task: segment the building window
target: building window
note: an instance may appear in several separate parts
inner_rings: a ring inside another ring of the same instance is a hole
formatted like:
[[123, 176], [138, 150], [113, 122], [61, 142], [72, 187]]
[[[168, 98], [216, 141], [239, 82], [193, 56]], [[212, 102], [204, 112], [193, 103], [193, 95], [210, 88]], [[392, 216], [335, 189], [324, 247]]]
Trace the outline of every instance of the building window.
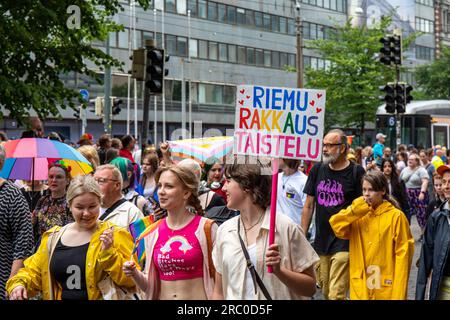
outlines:
[[251, 26], [253, 27], [255, 24], [254, 12], [251, 10], [246, 10], [246, 25]]
[[255, 49], [255, 62], [257, 66], [263, 66], [264, 64], [264, 54], [262, 49]]
[[288, 55], [289, 54], [281, 52], [283, 53], [280, 53], [280, 64], [281, 68], [283, 68], [288, 65]]
[[177, 53], [179, 56], [186, 57], [187, 55], [187, 38], [183, 37], [177, 37]]
[[217, 42], [209, 42], [209, 59], [212, 60], [217, 60], [218, 58], [218, 46]]
[[168, 12], [174, 13], [176, 12], [175, 9], [175, 0], [165, 0], [165, 11]]
[[291, 35], [296, 35], [295, 22], [295, 20], [293, 19], [288, 19], [288, 34]]
[[270, 31], [271, 29], [271, 16], [268, 14], [263, 14], [263, 21], [264, 29]]
[[154, 4], [154, 8], [158, 10], [162, 10], [160, 11], [164, 10], [164, 0], [155, 0]]
[[207, 41], [201, 40], [199, 40], [199, 58], [206, 59], [208, 59], [208, 52]]
[[255, 23], [256, 27], [261, 28], [263, 28], [263, 14], [260, 12], [256, 12], [254, 13], [255, 15]]
[[236, 50], [236, 46], [234, 45], [229, 44], [228, 47], [228, 61], [234, 63], [238, 62], [237, 61], [237, 59], [236, 54], [237, 54]]
[[206, 0], [198, 0], [198, 17], [206, 19], [207, 17], [207, 5]]
[[272, 67], [276, 68], [280, 68], [280, 56], [279, 52], [275, 51], [272, 51]]
[[171, 55], [176, 55], [176, 36], [172, 35], [168, 35], [166, 34], [165, 36], [166, 40], [166, 44], [165, 48], [166, 48], [168, 54]]
[[434, 25], [433, 21], [417, 17], [416, 18], [415, 23], [416, 27], [416, 31], [419, 31], [427, 33], [432, 33], [434, 30]]
[[238, 46], [237, 55], [238, 59], [237, 59], [239, 64], [246, 64], [246, 48], [241, 46]]
[[428, 60], [434, 60], [434, 48], [427, 47], [423, 46], [416, 45], [416, 57], [417, 59]]
[[198, 98], [199, 103], [210, 104], [222, 104], [223, 102], [223, 86], [219, 85], [209, 84], [204, 84], [200, 83], [199, 85], [198, 83], [198, 92], [199, 100]]
[[177, 0], [176, 7], [177, 5], [177, 12], [178, 14], [182, 14], [185, 15], [187, 11], [186, 10], [186, 0]]
[[282, 33], [287, 33], [287, 19], [283, 17], [280, 17], [279, 20], [279, 31]]
[[288, 54], [288, 62], [289, 66], [294, 67], [296, 67], [296, 58], [295, 54]]
[[230, 24], [236, 24], [236, 7], [228, 6], [227, 9], [227, 19]]
[[420, 4], [432, 7], [434, 7], [434, 1], [432, 0], [416, 0], [415, 2]]
[[[129, 46], [129, 35], [128, 30], [124, 30], [124, 31], [118, 33], [118, 47], [121, 48], [128, 48]], [[113, 42], [112, 40], [111, 42]]]
[[275, 32], [279, 32], [279, 17], [277, 16], [272, 15], [271, 18], [271, 31]]
[[198, 41], [195, 39], [190, 39], [189, 47], [189, 51], [190, 57], [198, 58]]
[[190, 10], [192, 18], [193, 17], [197, 16], [197, 0], [188, 0], [188, 10]]
[[271, 61], [271, 52], [269, 51], [264, 51], [264, 66], [266, 67], [270, 67], [272, 66]]
[[255, 58], [254, 49], [252, 48], [247, 48], [247, 64], [250, 65], [254, 65], [255, 63]]
[[218, 21], [224, 23], [226, 22], [227, 14], [226, 10], [226, 6], [222, 4], [218, 4]]
[[236, 87], [232, 86], [224, 86], [224, 92], [223, 103], [227, 105], [234, 105], [235, 101], [235, 99]]
[[214, 21], [218, 20], [217, 19], [217, 3], [213, 2], [208, 2], [208, 19]]
[[227, 44], [220, 43], [219, 46], [219, 60], [222, 61], [228, 61], [227, 52]]
[[237, 24], [245, 24], [245, 9], [239, 8], [238, 7], [236, 11], [237, 13]]

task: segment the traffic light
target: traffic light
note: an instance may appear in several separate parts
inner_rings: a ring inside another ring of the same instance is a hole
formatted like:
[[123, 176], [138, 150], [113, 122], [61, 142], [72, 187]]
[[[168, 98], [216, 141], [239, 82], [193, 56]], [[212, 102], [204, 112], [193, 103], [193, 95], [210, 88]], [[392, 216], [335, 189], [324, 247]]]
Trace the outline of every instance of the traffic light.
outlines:
[[103, 116], [104, 105], [103, 100], [105, 98], [101, 97], [97, 97], [95, 100], [95, 106], [94, 108], [96, 117], [97, 116]]
[[149, 89], [151, 93], [156, 94], [161, 94], [163, 86], [164, 81], [164, 77], [168, 75], [168, 71], [165, 67], [165, 62], [169, 61], [169, 56], [165, 56], [164, 50], [162, 49], [150, 48], [152, 49], [147, 49], [146, 58], [146, 65], [145, 86]]
[[406, 104], [410, 103], [413, 99], [412, 95], [411, 94], [412, 89], [413, 91], [413, 87], [411, 85], [407, 84], [406, 83], [405, 92], [405, 102]]
[[387, 35], [380, 39], [380, 42], [384, 45], [380, 50], [380, 62], [387, 65], [402, 65], [402, 39], [401, 35]]
[[387, 85], [379, 87], [381, 91], [385, 92], [385, 96], [379, 98], [385, 102], [385, 107], [386, 113], [395, 113], [396, 109], [396, 95], [395, 84], [393, 83], [388, 83]]
[[406, 109], [405, 97], [404, 92], [405, 94], [405, 83], [397, 83], [395, 87], [396, 94], [395, 98], [396, 102], [396, 109], [397, 113], [405, 113]]
[[121, 104], [124, 102], [120, 99], [116, 99], [115, 97], [111, 97], [112, 113], [114, 115], [116, 115], [120, 113], [121, 111], [120, 104]]
[[78, 107], [78, 108], [74, 110], [73, 116], [77, 119], [80, 119], [80, 114], [81, 106]]
[[143, 48], [139, 49], [133, 50], [133, 56], [129, 58], [132, 60], [132, 70], [130, 70], [131, 77], [139, 81], [143, 81], [145, 80], [145, 76], [146, 54], [146, 49]]

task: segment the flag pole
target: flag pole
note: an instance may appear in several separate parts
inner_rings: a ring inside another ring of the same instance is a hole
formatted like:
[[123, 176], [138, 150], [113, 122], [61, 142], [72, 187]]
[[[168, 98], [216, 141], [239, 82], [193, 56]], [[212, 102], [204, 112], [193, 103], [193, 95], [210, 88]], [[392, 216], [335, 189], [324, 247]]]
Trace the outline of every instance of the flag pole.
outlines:
[[[279, 159], [275, 157], [272, 161], [272, 188], [271, 195], [270, 218], [269, 241], [269, 246], [274, 244], [275, 236], [276, 211], [277, 201], [278, 181]], [[267, 273], [273, 273], [273, 267], [268, 265]]]

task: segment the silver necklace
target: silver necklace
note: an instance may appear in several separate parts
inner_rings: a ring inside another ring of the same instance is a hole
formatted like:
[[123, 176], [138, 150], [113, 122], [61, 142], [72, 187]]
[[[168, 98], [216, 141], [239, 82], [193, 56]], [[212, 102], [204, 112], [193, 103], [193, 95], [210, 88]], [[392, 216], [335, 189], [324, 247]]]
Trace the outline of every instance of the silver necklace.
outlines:
[[285, 187], [285, 186], [288, 181], [294, 174], [289, 175], [286, 180], [285, 178], [284, 180], [285, 176], [283, 173], [282, 180], [282, 188], [284, 191]]

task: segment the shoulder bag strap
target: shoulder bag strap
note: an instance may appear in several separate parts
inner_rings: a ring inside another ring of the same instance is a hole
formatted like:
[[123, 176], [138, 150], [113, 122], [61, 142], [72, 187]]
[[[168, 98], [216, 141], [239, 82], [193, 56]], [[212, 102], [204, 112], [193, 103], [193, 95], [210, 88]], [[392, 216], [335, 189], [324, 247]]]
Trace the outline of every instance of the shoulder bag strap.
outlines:
[[121, 199], [117, 201], [109, 208], [100, 216], [99, 220], [104, 221], [108, 216], [111, 212], [112, 212], [118, 207], [122, 204], [128, 201], [124, 198]]
[[64, 225], [66, 226], [61, 227], [58, 232], [54, 232], [51, 234], [49, 236], [47, 244], [48, 258], [48, 282], [49, 288], [50, 300], [54, 300], [55, 299], [54, 294], [52, 278], [52, 276], [50, 272], [50, 264], [53, 254], [58, 242], [61, 238], [63, 234], [66, 230], [68, 225]]
[[208, 262], [210, 277], [214, 279], [215, 273], [215, 268], [212, 259], [212, 252], [213, 246], [211, 230], [214, 221], [210, 219], [205, 220], [204, 229], [207, 242], [208, 256]]
[[255, 290], [255, 295], [257, 292], [257, 286], [259, 286], [263, 294], [267, 300], [272, 300], [272, 299], [263, 282], [256, 271], [254, 266], [250, 259], [249, 254], [242, 239], [240, 235], [240, 219], [238, 219], [238, 229], [237, 231], [243, 253], [245, 257], [247, 265], [247, 267], [249, 270], [252, 277], [253, 282]]

